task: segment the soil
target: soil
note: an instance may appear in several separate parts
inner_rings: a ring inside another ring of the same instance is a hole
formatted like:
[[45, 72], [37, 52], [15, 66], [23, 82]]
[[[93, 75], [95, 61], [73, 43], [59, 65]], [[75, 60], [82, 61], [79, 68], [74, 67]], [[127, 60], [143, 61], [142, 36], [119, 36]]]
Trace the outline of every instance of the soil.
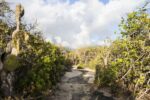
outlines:
[[61, 81], [58, 85], [58, 87], [55, 92], [53, 96], [50, 98], [48, 99], [51, 100], [116, 100], [116, 99], [112, 97], [112, 96], [109, 92], [109, 91], [102, 89], [104, 90], [98, 90], [100, 91], [96, 90], [96, 89], [93, 84], [94, 80], [94, 76], [95, 72], [89, 69], [79, 69], [73, 68], [70, 72], [66, 72], [66, 73], [63, 77]]

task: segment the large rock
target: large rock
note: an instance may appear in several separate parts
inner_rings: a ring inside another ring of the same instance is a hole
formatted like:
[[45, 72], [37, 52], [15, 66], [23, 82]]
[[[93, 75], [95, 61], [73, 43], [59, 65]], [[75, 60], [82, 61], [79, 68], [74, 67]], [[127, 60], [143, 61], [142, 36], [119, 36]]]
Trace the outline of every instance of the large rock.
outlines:
[[3, 96], [8, 97], [8, 96], [12, 96], [13, 94], [13, 85], [14, 77], [14, 73], [12, 72], [8, 73], [3, 70], [0, 75], [1, 83], [1, 87], [0, 88]]

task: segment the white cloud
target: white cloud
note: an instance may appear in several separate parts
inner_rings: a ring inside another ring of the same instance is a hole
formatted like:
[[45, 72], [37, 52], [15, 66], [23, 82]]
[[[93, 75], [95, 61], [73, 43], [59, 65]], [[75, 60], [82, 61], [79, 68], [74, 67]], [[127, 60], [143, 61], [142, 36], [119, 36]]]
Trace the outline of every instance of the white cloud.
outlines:
[[62, 44], [64, 46], [70, 46], [68, 47], [74, 48], [91, 45], [93, 45], [91, 44], [97, 45], [105, 43], [103, 41], [108, 37], [113, 39], [117, 36], [113, 34], [116, 29], [117, 31], [117, 27], [120, 21], [122, 16], [124, 16], [129, 12], [133, 11], [135, 8], [139, 7], [143, 4], [144, 4], [146, 0], [110, 0], [108, 4], [104, 4], [98, 0], [79, 0], [71, 5], [67, 0], [64, 3], [63, 0], [45, 0], [48, 2], [44, 2], [44, 0], [29, 0], [31, 1], [23, 0], [13, 0], [13, 2], [17, 3], [19, 2], [23, 4], [25, 8], [25, 18], [28, 22], [32, 22], [37, 19], [38, 22], [41, 29], [45, 33], [44, 36], [54, 42], [58, 44]]

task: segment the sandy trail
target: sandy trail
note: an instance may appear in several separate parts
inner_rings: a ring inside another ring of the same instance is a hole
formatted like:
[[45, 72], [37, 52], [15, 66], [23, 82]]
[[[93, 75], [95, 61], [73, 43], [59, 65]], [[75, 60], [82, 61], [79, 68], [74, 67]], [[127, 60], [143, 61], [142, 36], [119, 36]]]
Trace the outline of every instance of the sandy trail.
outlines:
[[92, 71], [88, 69], [77, 69], [73, 68], [72, 71], [68, 72], [63, 76], [62, 80], [58, 85], [58, 90], [57, 88], [54, 94], [50, 99], [51, 100], [114, 100], [111, 96], [111, 95], [106, 93], [106, 95], [102, 92], [94, 91], [94, 87], [92, 86], [93, 84], [94, 78], [94, 74], [96, 74]]

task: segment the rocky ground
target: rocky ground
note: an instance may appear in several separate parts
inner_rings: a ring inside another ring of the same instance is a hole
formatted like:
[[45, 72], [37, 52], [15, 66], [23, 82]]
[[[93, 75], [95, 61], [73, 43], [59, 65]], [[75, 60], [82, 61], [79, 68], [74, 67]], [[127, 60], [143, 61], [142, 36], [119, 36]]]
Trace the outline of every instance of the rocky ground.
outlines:
[[94, 71], [87, 69], [79, 69], [73, 68], [70, 72], [66, 72], [66, 73], [63, 77], [61, 83], [58, 84], [58, 90], [57, 88], [54, 94], [51, 98], [48, 99], [53, 100], [115, 100], [111, 95], [109, 92], [109, 91], [103, 89], [98, 91], [94, 88], [93, 84], [94, 78], [94, 73], [95, 75]]

